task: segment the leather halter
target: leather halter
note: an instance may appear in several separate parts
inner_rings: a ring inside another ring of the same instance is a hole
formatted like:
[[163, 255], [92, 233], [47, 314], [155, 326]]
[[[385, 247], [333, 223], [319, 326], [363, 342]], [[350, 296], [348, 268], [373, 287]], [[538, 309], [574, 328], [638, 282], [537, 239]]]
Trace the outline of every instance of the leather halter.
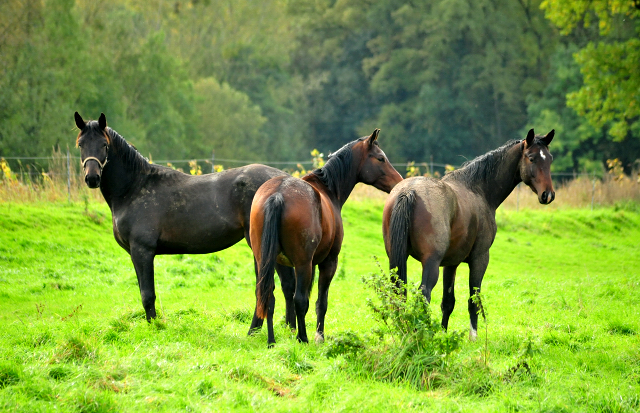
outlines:
[[95, 160], [98, 164], [100, 168], [100, 172], [102, 173], [102, 171], [105, 165], [107, 164], [108, 160], [108, 155], [102, 163], [98, 158], [94, 157], [86, 157], [82, 163], [83, 170], [84, 169], [86, 168], [86, 163], [90, 160]]

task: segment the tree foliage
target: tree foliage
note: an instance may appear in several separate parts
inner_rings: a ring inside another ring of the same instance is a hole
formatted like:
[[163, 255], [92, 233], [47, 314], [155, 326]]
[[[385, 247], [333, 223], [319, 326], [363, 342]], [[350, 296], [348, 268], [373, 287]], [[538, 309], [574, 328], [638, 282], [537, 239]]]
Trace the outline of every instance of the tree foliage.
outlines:
[[619, 142], [629, 139], [640, 138], [640, 38], [640, 3], [634, 0], [596, 0], [588, 2], [573, 0], [545, 0], [542, 5], [546, 12], [546, 16], [558, 26], [564, 35], [589, 28], [592, 24], [597, 23], [599, 35], [590, 41], [575, 54], [575, 60], [579, 64], [583, 79], [581, 87], [567, 96], [567, 105], [575, 109], [579, 115], [585, 117], [593, 127], [599, 129], [606, 128], [610, 137]]
[[32, 156], [49, 154], [53, 146], [73, 144], [73, 112], [77, 110], [89, 119], [104, 111], [110, 123], [144, 154], [156, 159], [209, 158], [213, 152], [220, 158], [273, 161], [306, 158], [310, 147], [327, 153], [379, 126], [383, 130], [384, 148], [394, 162], [433, 160], [456, 165], [512, 139], [520, 139], [528, 128], [557, 129], [559, 138], [554, 142], [555, 170], [599, 169], [606, 159], [620, 158], [628, 169], [640, 151], [640, 18], [637, 0], [430, 0], [419, 2], [404, 0], [228, 0], [218, 1], [204, 0], [6, 0], [0, 3], [0, 156]]

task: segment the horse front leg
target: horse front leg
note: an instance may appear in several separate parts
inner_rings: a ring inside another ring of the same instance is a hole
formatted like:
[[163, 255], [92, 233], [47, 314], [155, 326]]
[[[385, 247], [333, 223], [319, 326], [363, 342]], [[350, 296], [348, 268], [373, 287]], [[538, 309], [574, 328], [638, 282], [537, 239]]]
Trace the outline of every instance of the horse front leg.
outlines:
[[442, 327], [447, 331], [450, 316], [455, 306], [455, 296], [454, 289], [456, 272], [458, 265], [453, 266], [447, 266], [443, 268], [443, 296], [441, 304], [442, 316]]
[[130, 251], [131, 257], [136, 273], [141, 296], [142, 304], [146, 314], [147, 321], [156, 318], [155, 300], [156, 300], [154, 281], [154, 260], [155, 254], [154, 249], [139, 245], [132, 245]]
[[318, 344], [324, 342], [324, 323], [328, 305], [328, 290], [337, 268], [338, 261], [337, 257], [333, 258], [328, 258], [319, 265], [318, 297], [316, 304], [317, 326], [315, 338], [315, 342]]
[[468, 309], [470, 317], [470, 332], [469, 337], [470, 341], [475, 341], [477, 338], [478, 305], [474, 303], [471, 297], [478, 292], [480, 292], [481, 284], [489, 262], [489, 252], [487, 251], [486, 253], [474, 258], [469, 261], [469, 283], [470, 297], [468, 303]]

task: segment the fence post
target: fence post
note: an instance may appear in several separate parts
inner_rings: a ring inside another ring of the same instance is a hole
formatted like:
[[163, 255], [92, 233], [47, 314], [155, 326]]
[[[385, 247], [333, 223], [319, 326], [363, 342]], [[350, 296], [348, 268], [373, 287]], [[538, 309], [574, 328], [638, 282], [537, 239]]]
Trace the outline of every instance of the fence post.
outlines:
[[68, 200], [69, 204], [71, 202], [70, 185], [70, 155], [68, 145], [67, 148], [67, 178], [68, 196]]
[[594, 206], [595, 188], [596, 181], [595, 177], [595, 173], [593, 174], [592, 185], [592, 190], [591, 207], [591, 211], [593, 211]]
[[214, 164], [215, 158], [215, 151], [212, 151], [211, 160], [212, 167], [211, 171], [212, 173], [215, 172], [215, 168]]

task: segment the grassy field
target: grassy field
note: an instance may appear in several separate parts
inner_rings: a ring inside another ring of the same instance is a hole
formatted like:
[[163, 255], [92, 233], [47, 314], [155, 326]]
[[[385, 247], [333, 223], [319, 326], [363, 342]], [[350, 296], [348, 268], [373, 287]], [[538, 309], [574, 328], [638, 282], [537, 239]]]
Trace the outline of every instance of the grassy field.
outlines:
[[[136, 278], [130, 259], [112, 238], [110, 213], [103, 203], [46, 203], [42, 204], [0, 203], [0, 410], [9, 411], [250, 411], [639, 411], [640, 401], [640, 210], [634, 204], [591, 211], [578, 209], [498, 211], [499, 228], [483, 287], [489, 323], [480, 322], [478, 342], [464, 341], [432, 384], [424, 388], [377, 380], [354, 359], [325, 357], [325, 350], [332, 337], [349, 330], [366, 337], [377, 326], [365, 300], [374, 294], [360, 280], [364, 274], [378, 271], [373, 256], [386, 268], [387, 262], [381, 238], [381, 199], [348, 201], [343, 212], [346, 233], [340, 265], [330, 291], [326, 327], [328, 342], [324, 345], [301, 345], [283, 324], [284, 301], [279, 290], [276, 296], [276, 347], [267, 350], [265, 331], [250, 337], [246, 335], [254, 304], [251, 250], [243, 242], [226, 251], [202, 256], [168, 256], [156, 258], [156, 287], [160, 320], [150, 324], [144, 320]], [[460, 267], [456, 292], [459, 301], [450, 321], [450, 329], [468, 332], [467, 267]], [[419, 282], [419, 265], [410, 259], [409, 282]], [[431, 306], [438, 316], [441, 291], [438, 283]], [[313, 306], [307, 317], [308, 329], [316, 322]], [[488, 366], [484, 364], [485, 337], [488, 343]]]

